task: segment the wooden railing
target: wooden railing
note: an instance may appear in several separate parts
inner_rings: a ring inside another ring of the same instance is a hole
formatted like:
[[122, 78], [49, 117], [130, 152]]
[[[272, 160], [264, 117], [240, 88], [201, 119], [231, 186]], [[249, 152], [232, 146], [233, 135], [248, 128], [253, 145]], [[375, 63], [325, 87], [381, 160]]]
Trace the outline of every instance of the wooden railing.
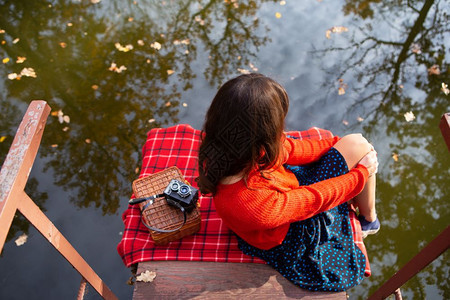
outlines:
[[56, 250], [60, 252], [71, 265], [79, 272], [82, 277], [80, 288], [78, 295], [78, 299], [83, 299], [85, 293], [86, 283], [88, 283], [105, 299], [118, 299], [101, 279], [59, 231], [27, 194], [24, 190], [26, 184], [40, 144], [46, 121], [51, 109], [45, 101], [36, 100], [31, 102], [18, 129], [0, 173], [0, 254], [2, 250], [9, 230], [16, 211], [19, 210], [24, 216], [51, 244]]
[[[450, 226], [443, 230], [443, 231], [424, 248], [404, 266], [378, 289], [375, 293], [370, 296], [369, 300], [375, 300], [384, 299], [395, 293], [395, 299], [401, 299], [400, 287], [406, 283], [411, 278], [436, 259], [450, 247]], [[450, 151], [450, 113], [447, 113], [442, 116], [439, 126], [445, 142], [449, 151]]]

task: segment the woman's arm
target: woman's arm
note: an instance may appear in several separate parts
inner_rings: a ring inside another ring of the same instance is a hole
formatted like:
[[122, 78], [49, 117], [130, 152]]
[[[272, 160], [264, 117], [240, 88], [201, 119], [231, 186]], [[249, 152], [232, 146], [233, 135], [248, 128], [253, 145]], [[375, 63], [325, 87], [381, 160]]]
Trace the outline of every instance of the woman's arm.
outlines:
[[338, 142], [340, 138], [336, 136], [332, 138], [317, 140], [308, 139], [302, 140], [290, 138], [286, 138], [283, 145], [285, 150], [285, 154], [284, 163], [294, 165], [307, 164], [316, 161], [328, 151]]
[[246, 214], [249, 222], [263, 230], [277, 227], [285, 224], [307, 219], [319, 213], [335, 207], [351, 199], [362, 191], [369, 175], [367, 168], [363, 165], [359, 164], [347, 174], [332, 178], [307, 186], [299, 186], [298, 188], [285, 192], [274, 189], [269, 189], [247, 190], [248, 195], [240, 195], [246, 198], [241, 204], [242, 213]]

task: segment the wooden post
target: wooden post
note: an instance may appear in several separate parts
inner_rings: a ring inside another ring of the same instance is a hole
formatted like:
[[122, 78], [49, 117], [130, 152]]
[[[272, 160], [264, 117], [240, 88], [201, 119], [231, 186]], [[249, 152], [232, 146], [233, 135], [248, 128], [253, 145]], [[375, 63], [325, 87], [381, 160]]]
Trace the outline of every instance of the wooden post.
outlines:
[[439, 126], [442, 134], [447, 146], [447, 147], [450, 152], [450, 113], [445, 113], [442, 117]]
[[117, 298], [88, 264], [65, 238], [34, 202], [25, 192], [24, 189], [37, 153], [45, 125], [46, 120], [51, 109], [46, 102], [37, 100], [39, 101], [32, 101], [20, 125], [1, 170], [0, 173], [0, 252], [2, 251], [6, 238], [8, 232], [17, 209], [29, 220], [32, 224], [66, 259], [83, 277], [80, 288], [83, 293], [78, 295], [79, 297], [84, 295], [84, 290], [86, 285], [86, 281], [105, 299], [117, 299]]

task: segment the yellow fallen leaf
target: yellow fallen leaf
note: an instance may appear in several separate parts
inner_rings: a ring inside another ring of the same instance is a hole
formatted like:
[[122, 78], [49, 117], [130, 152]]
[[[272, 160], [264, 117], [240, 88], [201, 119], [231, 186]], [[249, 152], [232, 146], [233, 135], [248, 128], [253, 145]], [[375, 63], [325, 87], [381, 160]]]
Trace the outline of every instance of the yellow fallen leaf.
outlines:
[[348, 124], [350, 123], [346, 120], [343, 120], [342, 123], [346, 126], [350, 125]]
[[134, 18], [133, 17], [129, 17], [128, 20], [129, 22], [133, 22]]
[[66, 132], [69, 130], [69, 126], [68, 128], [67, 126], [62, 129], [65, 133]]
[[8, 74], [8, 79], [12, 80], [20, 78], [21, 77], [17, 74], [15, 73], [12, 73]]
[[113, 71], [117, 73], [122, 73], [120, 72], [124, 71], [128, 69], [124, 66], [123, 65], [119, 67], [117, 67], [116, 63], [112, 63], [109, 69], [111, 71]]
[[151, 118], [153, 119], [149, 119], [148, 122], [148, 123], [152, 123], [155, 122], [155, 119]]
[[441, 89], [444, 93], [445, 95], [449, 95], [450, 91], [448, 88], [448, 85], [444, 83], [442, 83], [441, 88]]
[[152, 48], [157, 49], [155, 50], [160, 50], [162, 46], [159, 42], [153, 42], [155, 43], [151, 43], [150, 46]]
[[416, 54], [421, 54], [421, 48], [419, 44], [413, 43], [411, 46], [411, 51]]
[[2, 45], [6, 44], [6, 41], [4, 40], [3, 39], [1, 43]]
[[153, 271], [151, 271], [147, 270], [147, 271], [142, 273], [138, 276], [136, 277], [136, 281], [145, 282], [153, 282], [153, 281], [156, 277], [156, 273]]
[[58, 111], [52, 111], [51, 114], [51, 116], [58, 116]]
[[275, 13], [275, 17], [279, 19], [280, 18], [282, 17], [281, 13], [277, 12]]
[[7, 137], [5, 136], [1, 136], [0, 139], [0, 143], [4, 142]]
[[1, 29], [0, 30], [0, 34], [4, 34], [5, 32], [5, 30]]
[[91, 0], [91, 3], [96, 4], [101, 2], [101, 0]]
[[147, 64], [151, 62], [150, 58], [149, 60], [148, 58], [146, 61]]
[[12, 43], [15, 44], [19, 42], [20, 40], [21, 39], [17, 38], [15, 39], [14, 39]]
[[23, 233], [25, 234], [23, 234], [16, 239], [15, 242], [17, 246], [20, 246], [26, 243], [27, 242], [27, 238], [28, 238], [27, 234]]
[[242, 74], [250, 74], [250, 71], [246, 69], [238, 68], [237, 70]]
[[16, 62], [16, 63], [20, 64], [18, 63], [23, 63], [26, 59], [26, 57], [24, 57], [18, 56]]
[[61, 48], [66, 48], [67, 46], [68, 45], [64, 42], [60, 42], [59, 44]]
[[37, 76], [33, 68], [24, 68], [20, 73], [21, 76], [24, 76], [36, 78]]
[[88, 138], [84, 140], [86, 141], [85, 142], [88, 144], [92, 143], [90, 142], [92, 141]]
[[58, 147], [58, 144], [52, 144], [51, 147], [54, 148]]
[[252, 63], [249, 63], [249, 67], [250, 67], [252, 71], [257, 72], [258, 70], [257, 66], [256, 68]]
[[67, 24], [68, 27], [72, 27], [73, 25], [74, 24], [70, 22], [68, 23]]
[[120, 51], [123, 52], [127, 52], [133, 49], [133, 46], [130, 44], [129, 44], [125, 46], [123, 46], [119, 43], [115, 43], [115, 47]]
[[365, 120], [361, 117], [357, 117], [357, 121], [360, 122], [364, 121]]
[[144, 46], [145, 44], [143, 40], [138, 40], [137, 43], [139, 46]]
[[63, 117], [63, 121], [66, 123], [70, 123], [70, 117], [68, 115], [64, 115]]
[[396, 163], [398, 160], [398, 154], [397, 153], [393, 153], [392, 156], [393, 159]]
[[189, 105], [187, 103], [183, 103], [182, 105], [183, 107], [187, 107]]
[[286, 1], [282, 0], [281, 2], [280, 0], [280, 5], [284, 6], [285, 4], [286, 6]]
[[165, 106], [167, 107], [171, 106], [171, 102], [169, 101], [167, 102], [166, 102]]
[[348, 30], [348, 28], [343, 26], [334, 26], [326, 31], [326, 38], [329, 39], [331, 38], [331, 33], [338, 33], [347, 32]]
[[98, 90], [99, 86], [98, 88], [98, 85], [95, 85], [95, 84], [90, 87], [94, 90]]
[[1, 61], [5, 64], [7, 63], [11, 60], [9, 58], [5, 58]]
[[343, 87], [339, 87], [338, 90], [338, 95], [344, 95], [345, 93], [345, 89]]
[[140, 168], [138, 167], [136, 167], [135, 172], [135, 174], [138, 174], [140, 170]]
[[171, 75], [176, 71], [172, 70], [167, 70], [167, 74], [170, 75]]
[[415, 116], [413, 112], [411, 111], [406, 113], [405, 112], [404, 117], [407, 122], [410, 122], [414, 120], [415, 118]]

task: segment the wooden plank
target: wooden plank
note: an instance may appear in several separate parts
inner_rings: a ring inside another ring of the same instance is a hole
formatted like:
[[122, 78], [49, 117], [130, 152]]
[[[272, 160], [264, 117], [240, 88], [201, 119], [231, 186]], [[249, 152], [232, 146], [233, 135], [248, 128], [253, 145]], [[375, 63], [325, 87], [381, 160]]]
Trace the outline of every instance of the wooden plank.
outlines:
[[447, 113], [442, 116], [439, 126], [442, 134], [447, 146], [447, 147], [450, 152], [450, 113]]
[[369, 300], [375, 300], [384, 299], [391, 295], [411, 278], [432, 262], [449, 248], [450, 244], [450, 226], [449, 226], [444, 230], [424, 248], [378, 289], [375, 293], [370, 296]]
[[269, 266], [262, 264], [239, 263], [194, 262], [182, 261], [155, 261], [139, 263], [137, 274], [138, 275], [148, 270], [156, 272], [156, 277], [153, 282], [136, 282], [133, 295], [133, 300], [148, 299], [188, 299], [192, 298], [199, 299], [288, 299], [296, 298], [309, 299], [347, 299], [346, 292], [335, 293], [315, 292], [306, 291], [294, 285]]
[[33, 225], [65, 258], [90, 284], [104, 299], [118, 299], [90, 266], [73, 247], [54, 225], [26, 193], [23, 191], [19, 198], [18, 204], [18, 208], [20, 211]]
[[24, 189], [27, 181], [38, 150], [48, 115], [51, 109], [44, 100], [36, 100], [31, 102], [16, 133], [15, 137], [0, 172], [0, 254], [2, 249], [18, 204], [18, 196]]

